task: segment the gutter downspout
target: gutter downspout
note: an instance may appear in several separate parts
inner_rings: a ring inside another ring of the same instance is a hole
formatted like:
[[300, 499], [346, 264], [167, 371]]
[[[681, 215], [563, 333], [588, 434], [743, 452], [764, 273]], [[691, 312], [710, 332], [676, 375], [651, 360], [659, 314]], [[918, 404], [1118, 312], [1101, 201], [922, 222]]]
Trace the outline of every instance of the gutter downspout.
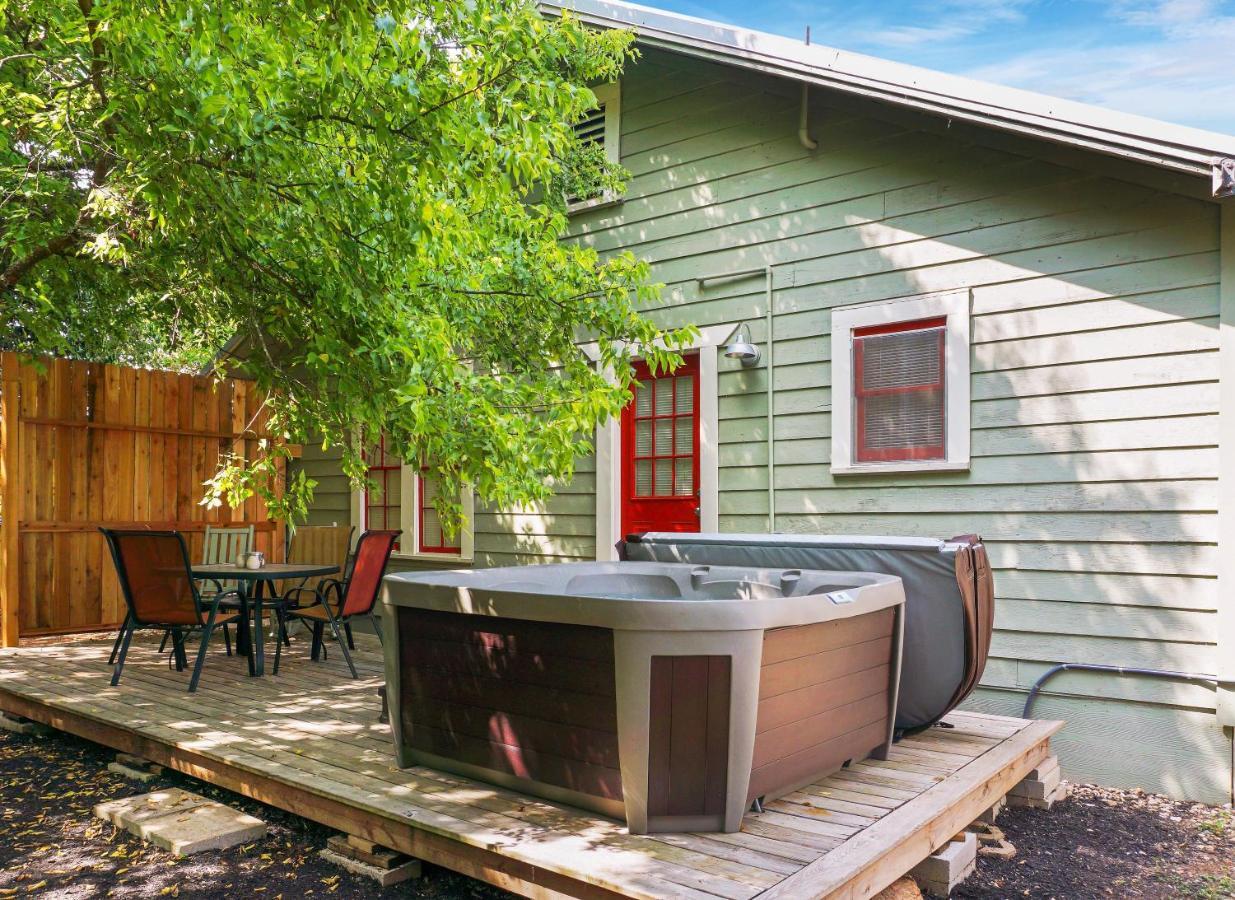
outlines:
[[[818, 142], [811, 138], [809, 132], [809, 83], [803, 82], [801, 88], [798, 137], [799, 141], [803, 148], [813, 151], [818, 149]], [[805, 44], [810, 46], [810, 26], [806, 27]]]
[[809, 87], [808, 83], [803, 83], [801, 89], [798, 138], [802, 147], [810, 151], [818, 150], [818, 142], [811, 138], [809, 134], [809, 119], [808, 115], [809, 99]]

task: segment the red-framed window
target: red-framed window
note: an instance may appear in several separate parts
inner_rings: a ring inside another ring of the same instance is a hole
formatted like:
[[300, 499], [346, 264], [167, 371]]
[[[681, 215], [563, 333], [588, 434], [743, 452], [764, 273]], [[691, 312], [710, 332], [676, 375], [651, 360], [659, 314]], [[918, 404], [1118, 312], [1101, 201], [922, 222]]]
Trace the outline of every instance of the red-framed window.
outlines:
[[448, 540], [443, 530], [436, 503], [439, 493], [439, 486], [436, 480], [428, 477], [423, 470], [418, 478], [417, 495], [418, 517], [418, 551], [422, 553], [457, 554], [461, 553], [461, 547], [457, 541]]
[[855, 462], [937, 460], [946, 458], [946, 316], [853, 329], [853, 385]]
[[375, 443], [370, 445], [366, 453], [367, 474], [371, 484], [375, 485], [376, 491], [366, 488], [363, 503], [364, 520], [363, 524], [364, 530], [400, 530], [400, 495], [401, 463], [388, 452], [384, 435]]

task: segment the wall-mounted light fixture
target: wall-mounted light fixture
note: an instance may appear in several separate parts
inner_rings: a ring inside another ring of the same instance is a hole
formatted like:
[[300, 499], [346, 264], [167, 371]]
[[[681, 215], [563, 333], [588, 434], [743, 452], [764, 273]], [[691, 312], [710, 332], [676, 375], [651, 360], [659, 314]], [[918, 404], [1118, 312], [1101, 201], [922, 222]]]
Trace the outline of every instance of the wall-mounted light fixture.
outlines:
[[723, 349], [723, 353], [727, 358], [736, 359], [745, 367], [751, 367], [757, 365], [761, 357], [761, 353], [758, 347], [751, 342], [750, 332], [746, 323], [741, 323], [730, 342]]

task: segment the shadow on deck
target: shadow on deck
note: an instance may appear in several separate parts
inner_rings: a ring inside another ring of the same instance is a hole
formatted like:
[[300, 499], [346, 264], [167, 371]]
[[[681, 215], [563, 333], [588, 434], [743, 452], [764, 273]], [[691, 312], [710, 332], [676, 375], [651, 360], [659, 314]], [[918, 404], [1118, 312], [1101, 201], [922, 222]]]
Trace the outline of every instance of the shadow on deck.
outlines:
[[378, 723], [381, 657], [375, 638], [357, 635], [359, 680], [351, 680], [337, 651], [326, 662], [310, 663], [305, 641], [294, 641], [278, 677], [248, 678], [242, 659], [211, 653], [197, 694], [186, 693], [188, 673], [176, 673], [148, 640], [135, 644], [119, 687], [108, 685], [110, 639], [103, 635], [0, 651], [0, 709], [151, 760], [263, 802], [527, 896], [733, 898], [868, 897], [891, 883], [960, 831], [1049, 755], [1049, 739], [1062, 725], [956, 711], [948, 717], [952, 729], [932, 729], [899, 742], [889, 760], [861, 762], [745, 816], [741, 833], [632, 836], [614, 820], [422, 767], [402, 770], [395, 767], [389, 727]]

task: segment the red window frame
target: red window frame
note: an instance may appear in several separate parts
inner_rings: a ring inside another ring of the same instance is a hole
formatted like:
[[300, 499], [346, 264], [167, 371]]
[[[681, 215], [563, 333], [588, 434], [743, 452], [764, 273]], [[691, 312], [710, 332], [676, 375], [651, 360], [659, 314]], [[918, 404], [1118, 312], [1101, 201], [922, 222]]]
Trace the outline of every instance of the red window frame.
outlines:
[[[378, 503], [373, 503], [368, 486], [365, 488], [363, 500], [363, 530], [369, 530], [371, 526], [371, 517], [370, 510], [381, 510], [382, 528], [375, 530], [395, 530], [399, 528], [398, 520], [392, 526], [390, 519], [392, 512], [397, 509], [397, 504], [391, 503], [390, 488], [390, 472], [399, 470], [402, 466], [396, 461], [392, 464], [386, 450], [385, 436], [381, 434], [376, 445], [370, 448], [370, 454], [376, 449], [378, 465], [366, 464], [366, 474], [369, 480], [381, 484], [381, 495]], [[400, 549], [397, 540], [393, 549]]]
[[461, 554], [461, 544], [452, 546], [445, 543], [444, 532], [441, 545], [430, 545], [425, 542], [424, 517], [425, 504], [424, 497], [424, 487], [425, 481], [424, 472], [428, 470], [423, 468], [417, 479], [417, 539], [419, 552], [429, 554]]
[[[852, 329], [853, 357], [853, 387], [855, 446], [855, 461], [859, 463], [874, 462], [937, 460], [946, 459], [947, 407], [946, 384], [946, 330], [947, 316], [942, 316]], [[939, 376], [937, 381], [907, 386], [867, 390], [863, 389], [863, 338], [938, 328]], [[893, 448], [873, 448], [866, 446], [865, 412], [866, 400], [872, 397], [938, 390], [940, 406], [944, 423], [943, 438], [939, 444], [906, 446]]]

